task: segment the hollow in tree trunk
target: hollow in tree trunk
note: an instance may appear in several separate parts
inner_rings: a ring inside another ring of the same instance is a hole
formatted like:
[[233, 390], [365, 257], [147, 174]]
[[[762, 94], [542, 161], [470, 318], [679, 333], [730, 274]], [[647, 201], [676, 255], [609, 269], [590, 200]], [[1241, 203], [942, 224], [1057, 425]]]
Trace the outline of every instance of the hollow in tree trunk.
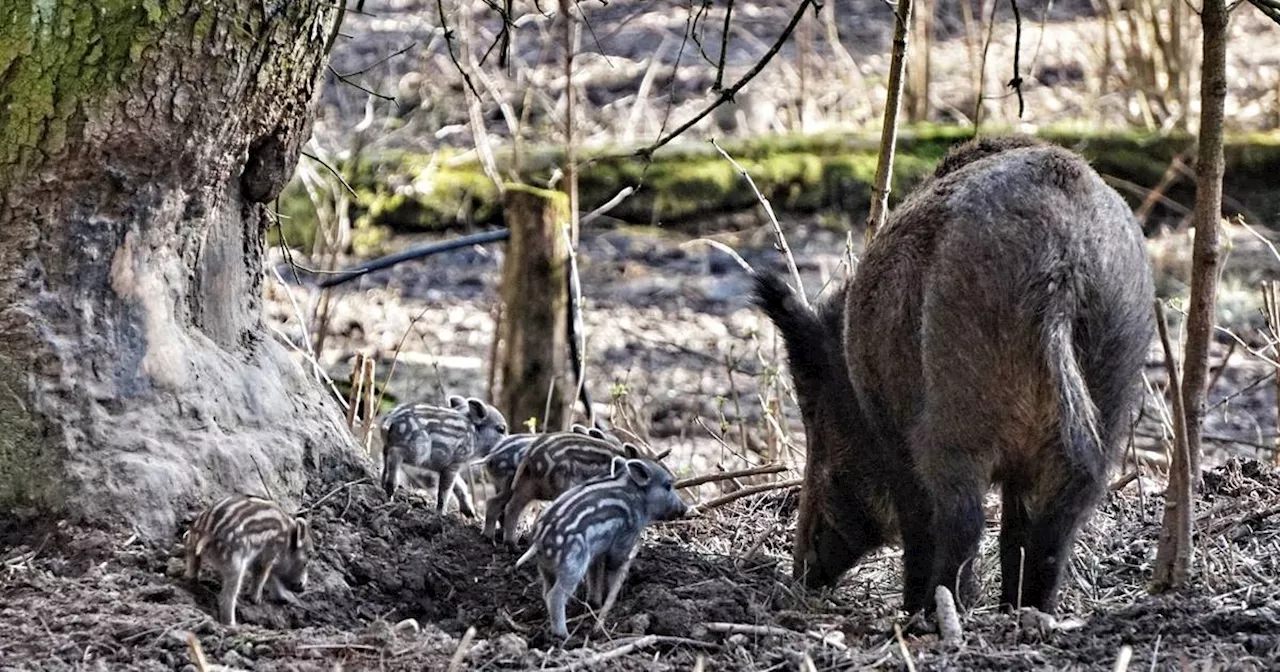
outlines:
[[271, 494], [289, 504], [310, 480], [347, 478], [364, 470], [337, 405], [263, 327], [261, 288], [267, 208], [293, 170], [341, 12], [339, 2], [215, 0], [201, 3], [70, 2], [10, 4], [14, 11], [0, 21], [0, 264], [0, 511], [23, 511], [89, 523], [131, 526], [146, 537], [165, 536], [193, 508], [229, 491]]

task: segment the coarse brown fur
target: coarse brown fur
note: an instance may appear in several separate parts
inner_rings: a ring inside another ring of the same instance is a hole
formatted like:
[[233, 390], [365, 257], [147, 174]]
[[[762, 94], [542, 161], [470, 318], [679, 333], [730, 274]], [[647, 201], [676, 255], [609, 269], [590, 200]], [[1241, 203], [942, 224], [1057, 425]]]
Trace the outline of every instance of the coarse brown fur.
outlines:
[[1001, 535], [1002, 601], [1051, 611], [1076, 531], [1090, 515], [1137, 399], [1135, 383], [1152, 333], [1152, 283], [1140, 233], [1126, 205], [1082, 159], [1067, 151], [1025, 137], [970, 142], [949, 153], [931, 179], [901, 204], [868, 249], [841, 302], [828, 298], [815, 313], [802, 308], [776, 278], [758, 281], [758, 300], [786, 338], [810, 445], [795, 553], [796, 573], [812, 585], [829, 585], [868, 551], [899, 535], [904, 548], [904, 606], [910, 611], [931, 605], [934, 586], [944, 583], [970, 604], [976, 593], [971, 566], [983, 528], [982, 496], [992, 483], [1001, 483], [1004, 508]]

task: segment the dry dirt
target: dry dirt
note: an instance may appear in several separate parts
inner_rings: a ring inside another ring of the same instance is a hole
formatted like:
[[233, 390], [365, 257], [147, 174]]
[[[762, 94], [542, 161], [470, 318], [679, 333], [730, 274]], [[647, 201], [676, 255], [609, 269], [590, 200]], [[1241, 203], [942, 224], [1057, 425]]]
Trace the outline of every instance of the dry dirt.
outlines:
[[[320, 548], [310, 588], [300, 606], [243, 606], [240, 627], [226, 628], [212, 621], [216, 586], [208, 577], [193, 587], [179, 579], [178, 543], [151, 547], [116, 534], [68, 528], [0, 530], [0, 668], [7, 670], [118, 669], [140, 670], [195, 669], [185, 636], [194, 632], [209, 663], [251, 670], [444, 669], [460, 654], [460, 669], [553, 669], [638, 641], [646, 645], [595, 669], [689, 670], [703, 656], [707, 670], [904, 669], [904, 649], [917, 669], [1109, 669], [1124, 646], [1132, 647], [1134, 665], [1156, 669], [1273, 669], [1280, 664], [1279, 510], [1280, 474], [1258, 462], [1233, 460], [1207, 475], [1196, 544], [1201, 551], [1194, 589], [1173, 595], [1145, 595], [1158, 524], [1159, 502], [1146, 478], [1109, 497], [1081, 539], [1066, 582], [1063, 613], [1051, 628], [1025, 615], [1003, 614], [985, 605], [963, 616], [964, 645], [945, 650], [934, 635], [914, 627], [900, 640], [893, 634], [899, 582], [896, 552], [885, 551], [860, 566], [834, 594], [807, 594], [791, 584], [787, 559], [797, 497], [788, 491], [759, 494], [696, 518], [651, 529], [605, 633], [593, 635], [580, 607], [570, 608], [572, 637], [564, 647], [551, 643], [533, 569], [513, 570], [516, 553], [482, 539], [476, 522], [433, 513], [425, 500], [412, 495], [389, 504], [370, 482], [308, 495]], [[996, 581], [989, 532], [979, 566], [989, 606]], [[708, 623], [733, 623], [758, 632], [724, 635]]]

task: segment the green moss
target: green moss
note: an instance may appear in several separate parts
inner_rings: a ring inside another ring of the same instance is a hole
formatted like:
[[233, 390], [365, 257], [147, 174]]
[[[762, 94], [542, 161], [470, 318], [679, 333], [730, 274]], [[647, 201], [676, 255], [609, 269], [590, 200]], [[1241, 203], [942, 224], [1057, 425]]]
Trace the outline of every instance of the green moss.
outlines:
[[[579, 171], [579, 195], [584, 212], [612, 199], [624, 186], [637, 189], [609, 215], [634, 225], [660, 224], [671, 226], [709, 216], [760, 207], [749, 186], [708, 142], [662, 149], [648, 162], [618, 151], [599, 148], [584, 149]], [[364, 160], [350, 167], [349, 180], [362, 197], [357, 210], [362, 224], [405, 230], [443, 230], [465, 223], [497, 223], [501, 221], [498, 194], [478, 165], [445, 151], [428, 156], [399, 152]], [[767, 137], [721, 144], [747, 171], [776, 209], [812, 212], [833, 211], [855, 216], [867, 210], [877, 162], [878, 134], [827, 134], [823, 135]], [[1042, 133], [1046, 139], [1081, 152], [1105, 176], [1149, 187], [1160, 181], [1172, 159], [1191, 146], [1191, 137], [1117, 131], [1095, 133], [1059, 126]], [[1276, 196], [1264, 182], [1280, 170], [1280, 133], [1229, 138], [1226, 149], [1228, 194], [1256, 212], [1273, 216]], [[896, 158], [891, 203], [896, 203], [925, 177], [950, 147], [971, 137], [970, 129], [924, 125], [902, 130]], [[563, 155], [557, 148], [542, 147], [525, 151], [520, 178], [528, 184], [546, 184]], [[1194, 195], [1193, 184], [1183, 178], [1167, 194], [1186, 205]], [[498, 152], [498, 162], [510, 161], [511, 152]], [[1121, 190], [1136, 205], [1141, 196]], [[988, 129], [987, 135], [997, 135], [1008, 130]]]
[[0, 190], [5, 188], [31, 172], [44, 157], [61, 152], [68, 140], [68, 135], [93, 106], [111, 102], [113, 92], [125, 83], [142, 52], [156, 41], [179, 15], [173, 3], [163, 4], [157, 0], [138, 3], [127, 0], [104, 0], [96, 2], [12, 2], [0, 20], [0, 73], [5, 73], [5, 84], [0, 89], [0, 136], [7, 139], [0, 146], [0, 173]]

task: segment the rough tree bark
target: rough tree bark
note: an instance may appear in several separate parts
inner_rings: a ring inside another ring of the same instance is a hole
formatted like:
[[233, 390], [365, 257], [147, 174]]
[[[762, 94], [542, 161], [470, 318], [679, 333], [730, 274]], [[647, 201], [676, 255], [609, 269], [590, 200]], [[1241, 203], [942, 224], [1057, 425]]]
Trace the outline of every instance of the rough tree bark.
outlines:
[[536, 418], [538, 430], [565, 431], [573, 391], [566, 365], [568, 291], [568, 246], [562, 231], [570, 216], [569, 198], [562, 192], [541, 190], [523, 185], [508, 185], [504, 195], [504, 215], [511, 232], [504, 261], [501, 292], [504, 307], [501, 334], [504, 350], [501, 363], [502, 381], [499, 405], [514, 432], [530, 418]]
[[1205, 0], [1201, 15], [1203, 30], [1203, 53], [1201, 87], [1202, 106], [1198, 142], [1196, 200], [1193, 219], [1195, 228], [1191, 283], [1183, 373], [1179, 394], [1186, 436], [1186, 460], [1175, 459], [1168, 489], [1160, 543], [1154, 569], [1153, 590], [1181, 588], [1190, 577], [1193, 492], [1200, 482], [1201, 433], [1204, 414], [1209, 348], [1215, 323], [1217, 272], [1220, 255], [1218, 243], [1222, 201], [1224, 104], [1226, 91], [1226, 61], [1228, 13], [1225, 0]]
[[1195, 233], [1182, 388], [1183, 403], [1185, 407], [1192, 486], [1198, 490], [1200, 479], [1202, 421], [1204, 416], [1209, 352], [1216, 315], [1217, 281], [1220, 258], [1219, 233], [1222, 216], [1222, 183], [1224, 172], [1223, 137], [1224, 106], [1227, 86], [1226, 71], [1227, 33], [1229, 14], [1225, 0], [1206, 0], [1201, 14], [1203, 47], [1201, 86], [1201, 114], [1197, 147], [1196, 178], [1196, 199], [1193, 216]]
[[0, 508], [87, 523], [131, 526], [146, 537], [169, 536], [182, 515], [228, 490], [264, 491], [292, 504], [308, 480], [345, 478], [363, 470], [338, 407], [266, 332], [260, 313], [266, 202], [277, 195], [295, 163], [342, 9], [328, 0], [207, 0], [203, 2], [100, 0], [94, 2], [6, 3], [0, 28]]

